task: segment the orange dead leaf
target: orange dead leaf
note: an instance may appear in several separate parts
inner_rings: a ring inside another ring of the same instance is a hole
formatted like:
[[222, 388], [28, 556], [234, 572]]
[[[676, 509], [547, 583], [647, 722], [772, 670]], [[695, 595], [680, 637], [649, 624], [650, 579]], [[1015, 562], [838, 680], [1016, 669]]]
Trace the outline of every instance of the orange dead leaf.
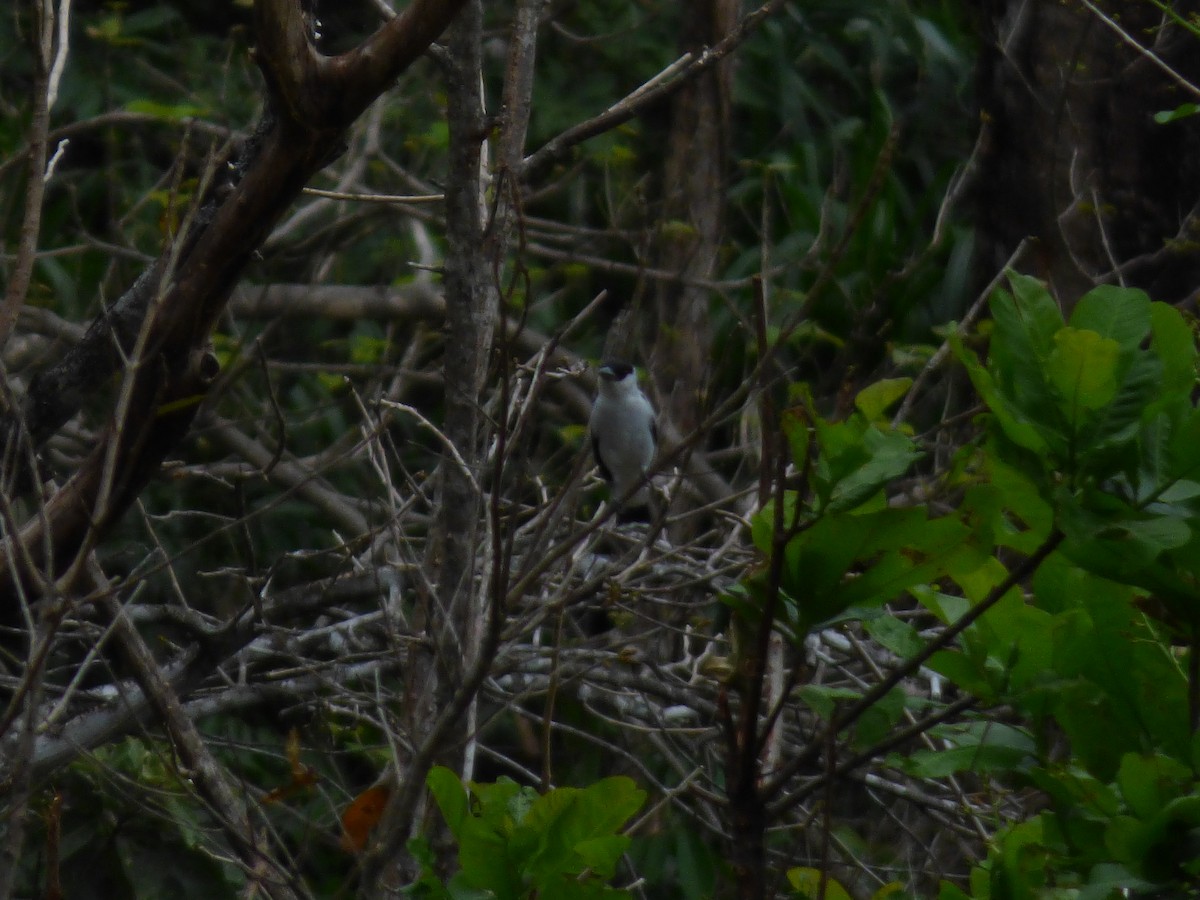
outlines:
[[290, 779], [288, 783], [267, 793], [263, 799], [264, 804], [277, 802], [313, 785], [320, 779], [317, 771], [301, 763], [300, 756], [300, 742], [298, 730], [294, 728], [289, 733], [286, 747], [286, 751], [290, 766]]
[[343, 832], [341, 842], [343, 848], [349, 852], [356, 853], [364, 849], [371, 831], [378, 823], [382, 816], [391, 792], [387, 785], [375, 785], [361, 792], [349, 805], [342, 814], [341, 821]]

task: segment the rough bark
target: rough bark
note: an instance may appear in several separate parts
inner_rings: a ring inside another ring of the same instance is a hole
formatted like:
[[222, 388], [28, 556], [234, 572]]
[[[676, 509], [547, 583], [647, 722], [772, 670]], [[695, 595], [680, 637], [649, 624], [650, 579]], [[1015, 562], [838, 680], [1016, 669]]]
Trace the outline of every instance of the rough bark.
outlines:
[[[1068, 305], [1097, 283], [1122, 283], [1147, 289], [1155, 298], [1176, 303], [1193, 296], [1200, 277], [1200, 257], [1196, 242], [1200, 196], [1200, 116], [1158, 125], [1153, 115], [1197, 100], [1200, 71], [1200, 41], [1149, 3], [1090, 2], [1038, 3], [1021, 0], [991, 0], [984, 15], [985, 39], [979, 67], [979, 94], [986, 141], [978, 184], [981, 272], [994, 272], [1027, 235], [1036, 241], [1024, 269], [1048, 280], [1061, 300]], [[1190, 0], [1169, 4], [1181, 17], [1195, 16], [1200, 3]]]
[[[655, 299], [652, 371], [668, 417], [682, 435], [691, 434], [702, 417], [702, 398], [712, 350], [712, 335], [708, 315], [711, 293], [695, 283], [715, 278], [724, 234], [724, 203], [729, 153], [731, 61], [725, 60], [687, 83], [672, 97], [667, 152], [663, 168], [663, 199], [661, 221], [665, 223], [658, 249], [658, 268], [677, 273], [678, 281], [660, 283]], [[739, 4], [730, 0], [706, 0], [695, 5], [685, 18], [681, 39], [685, 52], [719, 44], [736, 26]]]
[[10, 615], [16, 594], [45, 591], [122, 514], [185, 432], [212, 377], [212, 358], [203, 352], [211, 332], [247, 262], [310, 178], [339, 153], [346, 127], [447, 27], [465, 0], [417, 0], [356, 49], [340, 57], [321, 57], [312, 46], [301, 9], [294, 0], [258, 0], [255, 11], [259, 39], [258, 58], [269, 89], [268, 110], [248, 142], [215, 165], [206, 198], [181, 235], [117, 303], [94, 320], [83, 343], [52, 370], [32, 384], [21, 410], [11, 410], [0, 426], [9, 463], [4, 483], [24, 482], [12, 460], [24, 460], [119, 368], [126, 369], [119, 404], [99, 445], [75, 474], [24, 527], [10, 528], [0, 549], [0, 581]]
[[[520, 199], [515, 173], [522, 160], [529, 113], [538, 15], [544, 0], [523, 0], [516, 11], [504, 96], [506, 114], [496, 142], [500, 154], [490, 176], [483, 152], [489, 124], [482, 86], [482, 2], [472, 0], [448, 34], [446, 67], [450, 156], [446, 193], [446, 255], [444, 267], [445, 397], [444, 435], [457, 454], [442, 458], [436, 512], [427, 554], [434, 577], [434, 595], [424, 598], [423, 611], [432, 657], [423, 671], [414, 669], [408, 679], [405, 715], [412, 747], [416, 748], [382, 823], [384, 837], [363, 862], [363, 893], [368, 896], [384, 895], [406, 879], [399, 850], [416, 824], [415, 811], [429, 765], [437, 762], [470, 774], [471, 708], [498, 646], [504, 607], [495, 532], [499, 524], [488, 503], [488, 486], [499, 491], [504, 460], [503, 424], [494, 427], [484, 407], [503, 390], [503, 377], [493, 377], [493, 346], [498, 330], [503, 275]], [[498, 430], [496, 460], [488, 462], [488, 445]], [[498, 419], [505, 416], [502, 397]]]

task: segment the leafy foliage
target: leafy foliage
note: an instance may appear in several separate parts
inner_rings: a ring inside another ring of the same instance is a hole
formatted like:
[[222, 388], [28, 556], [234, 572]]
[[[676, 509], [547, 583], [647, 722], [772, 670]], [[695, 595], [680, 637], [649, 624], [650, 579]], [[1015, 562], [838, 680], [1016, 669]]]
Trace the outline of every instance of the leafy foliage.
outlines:
[[506, 778], [489, 785], [471, 783], [466, 790], [450, 770], [436, 766], [427, 777], [429, 788], [458, 845], [459, 870], [442, 889], [434, 876], [428, 874], [414, 891], [418, 896], [455, 898], [486, 897], [507, 900], [554, 896], [568, 900], [590, 900], [594, 898], [628, 898], [630, 893], [606, 885], [615, 876], [618, 863], [630, 842], [619, 830], [643, 804], [646, 796], [628, 777], [606, 778], [582, 789], [561, 787], [541, 795]]
[[[797, 645], [837, 621], [863, 618], [870, 634], [909, 666], [918, 660], [986, 703], [1006, 705], [1020, 715], [1012, 722], [977, 721], [934, 728], [942, 747], [889, 755], [889, 763], [923, 779], [984, 772], [1036, 790], [1047, 798], [1046, 809], [999, 832], [988, 859], [972, 874], [970, 896], [983, 900], [1038, 896], [1044, 891], [1069, 890], [1068, 896], [1103, 898], [1118, 889], [1179, 892], [1197, 883], [1192, 834], [1200, 834], [1200, 788], [1194, 737], [1199, 714], [1190, 657], [1173, 647], [1173, 638], [1195, 641], [1198, 610], [1194, 571], [1200, 446], [1195, 439], [1196, 345], [1191, 331], [1176, 309], [1152, 302], [1140, 291], [1103, 287], [1086, 295], [1065, 322], [1044, 284], [1012, 273], [1012, 290], [993, 297], [986, 364], [958, 336], [952, 341], [986, 407], [989, 430], [981, 446], [964, 448], [946, 479], [955, 499], [950, 512], [938, 516], [927, 503], [886, 501], [897, 482], [920, 457], [911, 438], [883, 423], [882, 413], [903, 387], [883, 381], [859, 394], [854, 412], [836, 424], [817, 417], [806, 394], [785, 422], [799, 480], [754, 519], [753, 541], [768, 562], [729, 597], [737, 615], [755, 624], [779, 601], [777, 626]], [[834, 690], [805, 686], [799, 694], [834, 729], [855, 725], [855, 748], [884, 747], [906, 704], [889, 694]], [[928, 644], [905, 619], [878, 608], [908, 595], [951, 629]], [[1029, 594], [1012, 580], [1014, 550], [1035, 567]], [[790, 872], [794, 888], [813, 897], [820, 877], [814, 868]], [[968, 896], [947, 883], [942, 898]], [[843, 887], [831, 880], [825, 895], [842, 896]]]
[[[410, 893], [428, 897], [619, 897], [626, 863], [649, 896], [694, 900], [743, 883], [727, 838], [739, 750], [756, 768], [771, 873], [798, 896], [918, 896], [942, 876], [942, 898], [1108, 897], [1121, 890], [1177, 896], [1196, 889], [1200, 813], [1197, 676], [1200, 444], [1194, 329], [1178, 311], [1125, 288], [1097, 287], [1065, 316], [1044, 285], [1014, 272], [982, 329], [949, 340], [985, 410], [976, 420], [891, 423], [890, 410], [922, 386], [932, 327], [959, 316], [972, 287], [972, 235], [955, 218], [956, 167], [968, 156], [970, 41], [961, 3], [823, 0], [788, 4], [737, 57], [728, 234], [710, 312], [721, 336], [704, 408], [737, 394], [755, 364], [755, 314], [780, 370], [798, 378], [778, 423], [723, 419], [694, 446], [732, 486], [746, 485], [757, 444], [784, 438], [789, 466], [743, 536], [741, 509], [689, 545], [634, 540], [575, 521], [572, 464], [582, 433], [576, 372], [604, 346], [600, 323], [570, 333], [569, 359], [544, 381], [541, 356], [602, 285], [636, 299], [648, 277], [645, 242], [695, 228], [656, 217], [659, 109], [579, 146], [524, 198], [512, 268], [530, 279], [506, 297], [513, 333], [495, 359], [510, 391], [480, 400], [490, 426], [533, 423], [503, 460], [486, 455], [472, 474], [494, 503], [498, 578], [535, 573], [506, 605], [506, 652], [479, 696], [482, 779], [464, 786], [449, 769], [433, 769], [426, 783], [456, 844], [458, 870], [447, 876], [432, 833], [409, 847], [422, 870]], [[245, 645], [187, 685], [204, 738], [244, 790], [297, 892], [346, 892], [392, 792], [379, 783], [401, 745], [426, 644], [414, 623], [440, 616], [429, 571], [436, 472], [453, 458], [436, 430], [448, 395], [435, 373], [455, 344], [426, 302], [449, 255], [440, 207], [376, 202], [381, 195], [442, 191], [452, 149], [442, 69], [423, 63], [361, 124], [317, 186], [358, 191], [371, 202], [308, 196], [245, 273], [243, 306], [223, 321], [214, 346], [224, 372], [197, 428], [124, 528], [95, 555], [164, 660], [209, 659], [244, 636]], [[188, 4], [109, 4], [77, 10], [70, 62], [53, 115], [72, 135], [48, 184], [27, 329], [4, 360], [19, 394], [89, 315], [116, 298], [179, 228], [202, 185], [211, 148], [239, 140], [261, 99], [241, 3], [218, 15]], [[255, 890], [165, 739], [150, 730], [94, 750], [36, 794], [20, 885], [32, 896], [60, 875], [68, 896], [219, 896]], [[558, 5], [540, 36], [531, 147], [603, 109], [674, 59], [682, 7], [609, 1]], [[108, 632], [82, 614], [49, 681], [49, 742], [76, 701], [88, 717], [125, 701], [126, 672], [103, 661]], [[0, 22], [5, 55], [0, 144], [8, 161], [23, 153], [30, 72], [20, 11]], [[108, 422], [91, 407], [81, 411], [46, 454], [47, 470], [66, 478]], [[510, 7], [487, 4], [487, 110], [497, 111]], [[756, 704], [756, 637], [782, 632], [783, 685]], [[293, 287], [295, 304], [334, 287], [360, 305], [252, 310], [265, 285]], [[23, 169], [1, 162], [0, 220], [10, 247], [20, 229]], [[621, 833], [647, 795], [615, 770], [632, 772], [663, 801], [634, 840]], [[962, 840], [951, 859], [911, 863], [914, 845], [939, 849], [943, 832]], [[530, 756], [562, 786], [542, 795], [492, 769], [532, 782]], [[713, 604], [719, 595], [734, 617], [729, 640]], [[353, 46], [349, 20], [322, 47]], [[750, 741], [732, 725], [741, 713], [753, 718]], [[422, 299], [378, 309], [363, 299]], [[751, 275], [770, 285], [758, 309]], [[841, 666], [847, 678], [825, 682], [816, 673]], [[895, 812], [919, 808], [923, 831]]]

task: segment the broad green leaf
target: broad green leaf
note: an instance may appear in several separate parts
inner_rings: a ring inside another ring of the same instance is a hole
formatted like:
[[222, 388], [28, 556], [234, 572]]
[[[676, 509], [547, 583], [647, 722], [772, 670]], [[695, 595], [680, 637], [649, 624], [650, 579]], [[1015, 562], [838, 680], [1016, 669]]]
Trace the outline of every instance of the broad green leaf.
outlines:
[[1049, 421], [1054, 399], [1049, 392], [1043, 371], [1045, 361], [1053, 349], [1053, 336], [1064, 324], [1058, 306], [1041, 283], [1029, 278], [1009, 274], [1014, 293], [1001, 292], [992, 298], [991, 307], [994, 326], [989, 350], [988, 367], [1006, 397], [1032, 419], [1044, 424]]
[[1195, 336], [1179, 311], [1168, 304], [1155, 302], [1150, 305], [1150, 312], [1153, 347], [1163, 365], [1160, 387], [1164, 393], [1189, 395], [1196, 382], [1197, 350]]
[[1200, 478], [1200, 409], [1194, 408], [1171, 422], [1170, 435], [1167, 444], [1167, 471], [1171, 478]]
[[459, 837], [462, 823], [468, 812], [466, 791], [457, 775], [445, 767], [435, 766], [428, 773], [426, 783], [448, 826], [455, 836]]
[[1140, 423], [1147, 410], [1162, 393], [1161, 381], [1162, 371], [1161, 361], [1153, 353], [1139, 352], [1125, 368], [1119, 382], [1116, 395], [1102, 411], [1091, 426], [1079, 434], [1075, 447], [1085, 458], [1082, 468], [1090, 468], [1095, 477], [1105, 477], [1120, 469], [1121, 465], [1102, 466], [1111, 451], [1133, 441], [1137, 434]]
[[1156, 124], [1163, 125], [1182, 119], [1191, 117], [1200, 113], [1200, 104], [1188, 102], [1180, 105], [1172, 109], [1159, 111], [1154, 114], [1153, 118]]
[[1012, 294], [999, 292], [990, 303], [1000, 341], [1016, 350], [1022, 346], [1033, 352], [1027, 359], [1027, 364], [1042, 359], [1051, 351], [1054, 334], [1065, 324], [1058, 305], [1043, 282], [1035, 278], [1010, 270], [1008, 276]]
[[976, 552], [969, 542], [971, 530], [954, 516], [929, 519], [924, 508], [912, 508], [885, 508], [869, 513], [827, 515], [794, 537], [785, 549], [782, 586], [794, 604], [793, 627], [798, 636], [854, 606], [867, 606], [891, 600], [910, 587], [937, 579], [964, 555]]
[[993, 376], [979, 361], [975, 354], [966, 348], [956, 333], [950, 337], [950, 346], [965, 367], [974, 387], [1004, 433], [1013, 442], [1039, 456], [1046, 456], [1051, 451], [1051, 444], [1066, 447], [1066, 438], [1059, 434], [1056, 441], [1044, 434], [1042, 429], [1029, 418], [1024, 411], [1006, 394]]
[[870, 427], [863, 433], [861, 447], [862, 458], [854, 468], [838, 477], [832, 487], [825, 512], [853, 509], [863, 503], [888, 483], [904, 474], [912, 464], [923, 455], [910, 438], [898, 431]]
[[476, 888], [485, 888], [495, 893], [497, 898], [520, 898], [520, 873], [510, 860], [503, 837], [485, 828], [466, 829], [459, 843], [458, 858], [464, 885]]
[[914, 528], [898, 546], [894, 543], [900, 535], [879, 534], [881, 555], [870, 558], [870, 564], [854, 578], [846, 581], [839, 592], [843, 602], [849, 607], [888, 602], [915, 585], [935, 581], [951, 570], [964, 557], [977, 558], [976, 548], [971, 542], [972, 535], [969, 528], [952, 515], [933, 519], [915, 520]]
[[[948, 882], [942, 881], [939, 886], [939, 891], [937, 896], [937, 900], [972, 900], [971, 896], [962, 891], [960, 888]], [[976, 892], [976, 899], [980, 895]]]
[[1032, 760], [1032, 745], [1027, 749], [998, 745], [982, 744], [978, 746], [954, 747], [943, 750], [917, 750], [906, 759], [899, 762], [905, 772], [914, 777], [935, 779], [942, 778], [961, 772], [1004, 772], [1017, 771], [1028, 767]]
[[979, 469], [975, 476], [981, 480], [970, 484], [965, 491], [960, 509], [975, 535], [975, 539], [980, 545], [995, 544], [1012, 548], [1024, 553], [1031, 553], [1045, 540], [1053, 525], [1054, 511], [1035, 482], [1020, 471], [1002, 462], [995, 452], [979, 453]]
[[1123, 756], [1117, 775], [1117, 783], [1126, 802], [1134, 814], [1145, 820], [1156, 814], [1170, 801], [1187, 792], [1194, 779], [1189, 766], [1163, 755], [1147, 755], [1130, 753]]
[[1122, 800], [1114, 785], [1099, 780], [1078, 766], [1073, 765], [1065, 767], [1057, 766], [1050, 768], [1034, 767], [1029, 772], [1030, 783], [1047, 797], [1052, 805], [1062, 808], [1075, 807], [1088, 818], [1108, 819], [1121, 813], [1124, 808]]
[[[769, 555], [772, 549], [773, 542], [776, 501], [772, 498], [763, 509], [751, 517], [751, 539], [755, 547], [765, 555]], [[785, 526], [795, 520], [797, 513], [797, 505], [800, 501], [798, 495], [795, 491], [787, 491], [784, 496], [784, 512], [783, 519]], [[809, 512], [800, 510], [800, 516], [809, 517]]]
[[1111, 401], [1117, 390], [1116, 367], [1120, 350], [1118, 343], [1093, 331], [1065, 327], [1054, 335], [1054, 347], [1046, 361], [1046, 370], [1049, 382], [1065, 403], [1070, 421], [1078, 423], [1081, 411], [1091, 411], [1099, 409]]
[[1178, 515], [1154, 515], [1131, 510], [1127, 516], [1097, 516], [1076, 508], [1067, 507], [1060, 522], [1068, 539], [1063, 548], [1064, 554], [1085, 568], [1124, 583], [1141, 584], [1137, 577], [1167, 551], [1188, 544], [1192, 538], [1192, 532], [1187, 519]]
[[613, 834], [642, 807], [646, 798], [646, 792], [638, 788], [633, 780], [625, 776], [616, 776], [603, 779], [577, 792], [574, 806], [562, 824], [571, 829], [569, 837], [580, 840]]
[[1046, 830], [1045, 816], [1039, 816], [1016, 824], [999, 837], [998, 867], [993, 871], [993, 888], [998, 898], [1041, 897], [1046, 884], [1049, 851]]
[[869, 422], [881, 422], [884, 418], [883, 413], [906, 394], [912, 384], [912, 378], [881, 379], [859, 392], [855, 399], [855, 404], [858, 409]]
[[508, 835], [521, 820], [531, 799], [530, 795], [537, 796], [532, 788], [522, 787], [506, 776], [502, 776], [493, 783], [470, 783], [470, 790], [476, 801], [473, 817], [482, 825], [498, 834]]
[[617, 864], [621, 857], [629, 848], [630, 838], [624, 835], [610, 834], [581, 841], [572, 848], [587, 869], [606, 879], [614, 876]]
[[1009, 592], [983, 616], [975, 626], [975, 630], [1002, 672], [1009, 690], [1019, 691], [1038, 684], [1051, 674], [1054, 650], [1050, 629], [1052, 618], [1047, 612], [1031, 606], [1020, 592]]
[[911, 593], [922, 605], [936, 616], [944, 623], [951, 623], [961, 617], [970, 606], [970, 600], [938, 591], [926, 585], [918, 585], [913, 588]]
[[1105, 844], [1117, 860], [1130, 866], [1132, 870], [1154, 882], [1176, 884], [1186, 875], [1185, 867], [1194, 863], [1194, 853], [1190, 846], [1189, 834], [1200, 822], [1200, 797], [1190, 791], [1184, 795], [1168, 801], [1163, 809], [1147, 820], [1125, 815], [1114, 817], [1104, 835]]
[[876, 642], [901, 658], [908, 658], [914, 656], [925, 648], [926, 644], [914, 627], [907, 622], [887, 614], [877, 617], [865, 623], [866, 630]]
[[[809, 900], [816, 900], [820, 896], [821, 878], [820, 870], [813, 868], [804, 867], [791, 869], [787, 871], [788, 882], [795, 892], [795, 896]], [[825, 880], [825, 900], [853, 900], [845, 888], [835, 879], [828, 876]]]
[[996, 695], [996, 690], [982, 664], [963, 652], [945, 650], [935, 653], [926, 663], [926, 668], [942, 676], [960, 688], [978, 697], [985, 702], [991, 702]]
[[1103, 863], [1095, 866], [1089, 872], [1087, 885], [1078, 892], [1077, 900], [1110, 900], [1114, 897], [1135, 896], [1142, 892], [1151, 893], [1156, 892], [1157, 885], [1137, 877], [1124, 866], [1114, 863]]
[[[871, 460], [872, 454], [866, 445], [868, 432], [874, 428], [861, 415], [855, 414], [840, 422], [831, 422], [818, 418], [814, 420], [813, 429], [819, 451], [813, 470], [813, 488], [816, 495], [815, 506], [823, 512], [841, 481], [855, 477]], [[863, 494], [864, 499], [877, 491], [881, 483], [875, 482]]]
[[[1190, 749], [1190, 731], [1185, 717], [1177, 713], [1187, 707], [1187, 678], [1175, 660], [1168, 656], [1138, 610], [1133, 607], [1131, 589], [1089, 575], [1083, 591], [1073, 599], [1077, 608], [1056, 616], [1052, 631], [1055, 650], [1053, 668], [1063, 680], [1052, 696], [1057, 720], [1081, 765], [1102, 780], [1114, 779], [1123, 755], [1153, 745], [1176, 757], [1184, 758]], [[1039, 593], [1048, 587], [1038, 583]]]
[[1143, 290], [1101, 284], [1081, 297], [1071, 315], [1068, 325], [1077, 329], [1094, 331], [1103, 337], [1116, 341], [1123, 355], [1132, 355], [1151, 331], [1150, 300]]
[[460, 871], [451, 878], [446, 888], [445, 896], [452, 900], [497, 900], [505, 896], [489, 888], [472, 886], [464, 872]]
[[800, 685], [797, 691], [800, 699], [822, 718], [826, 720], [831, 719], [838, 703], [842, 701], [854, 701], [860, 699], [862, 695], [860, 691], [848, 688], [814, 684]]
[[870, 747], [884, 740], [903, 716], [906, 706], [907, 694], [903, 688], [897, 687], [890, 691], [864, 711], [855, 724], [853, 746], [864, 749]]
[[643, 804], [646, 796], [628, 777], [619, 776], [605, 779], [584, 789], [564, 787], [548, 792], [535, 800], [523, 824], [525, 831], [538, 836], [538, 849], [527, 864], [543, 881], [564, 873], [576, 875], [591, 867], [606, 879], [612, 875], [611, 867], [599, 868], [604, 853], [619, 845], [619, 849], [610, 861], [613, 865], [628, 843], [622, 837], [614, 844], [615, 833]]

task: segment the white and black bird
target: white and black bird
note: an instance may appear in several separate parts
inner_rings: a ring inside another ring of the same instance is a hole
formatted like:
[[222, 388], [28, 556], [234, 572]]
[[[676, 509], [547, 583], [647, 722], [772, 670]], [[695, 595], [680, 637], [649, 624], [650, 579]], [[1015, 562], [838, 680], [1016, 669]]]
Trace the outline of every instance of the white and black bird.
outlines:
[[624, 521], [643, 517], [651, 497], [646, 484], [630, 496], [626, 496], [639, 482], [643, 482], [656, 454], [657, 432], [654, 409], [639, 387], [636, 371], [629, 363], [608, 360], [599, 369], [599, 388], [589, 420], [589, 427], [595, 459], [604, 478], [609, 482], [614, 503], [625, 499], [618, 519]]

